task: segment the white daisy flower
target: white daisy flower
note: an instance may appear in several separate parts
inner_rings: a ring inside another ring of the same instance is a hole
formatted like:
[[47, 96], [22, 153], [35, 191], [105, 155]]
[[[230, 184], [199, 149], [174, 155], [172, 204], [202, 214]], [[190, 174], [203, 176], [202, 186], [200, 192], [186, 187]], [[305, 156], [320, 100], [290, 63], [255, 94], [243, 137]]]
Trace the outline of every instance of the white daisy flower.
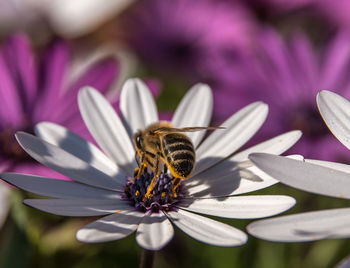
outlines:
[[[310, 192], [339, 198], [350, 199], [350, 165], [318, 160], [305, 159], [304, 162], [277, 156], [261, 153], [249, 155], [249, 159], [262, 170], [283, 183], [292, 187]], [[249, 233], [259, 238], [272, 241], [289, 242], [295, 242], [310, 241], [322, 239], [347, 238], [350, 237], [350, 207], [348, 208], [343, 208], [323, 210], [277, 217], [270, 219], [257, 221], [248, 225], [247, 229]], [[327, 91], [321, 91], [317, 97], [317, 103], [321, 114], [327, 125], [340, 142], [350, 149], [350, 103], [342, 97], [334, 93]]]
[[[159, 250], [167, 244], [173, 236], [174, 231], [172, 223], [195, 239], [215, 246], [236, 246], [244, 244], [248, 238], [245, 233], [231, 226], [197, 214], [197, 213], [228, 218], [250, 219], [270, 216], [284, 211], [296, 204], [292, 197], [275, 195], [255, 196], [234, 196], [264, 188], [278, 182], [259, 170], [248, 159], [248, 153], [256, 152], [282, 153], [292, 146], [301, 136], [300, 131], [291, 131], [233, 155], [263, 124], [269, 110], [266, 104], [259, 102], [251, 104], [239, 111], [222, 124], [226, 129], [217, 129], [201, 143], [205, 131], [188, 133], [196, 149], [196, 166], [191, 177], [186, 180], [177, 188], [176, 198], [172, 191], [172, 177], [170, 173], [162, 173], [149, 198], [143, 198], [152, 177], [151, 171], [147, 171], [138, 178], [133, 178], [136, 165], [134, 149], [131, 138], [136, 131], [158, 121], [157, 109], [150, 92], [142, 81], [135, 78], [127, 81], [122, 90], [120, 104], [123, 119], [120, 119], [112, 107], [104, 97], [94, 89], [88, 87], [81, 90], [79, 94], [79, 105], [82, 116], [89, 130], [99, 145], [108, 157], [96, 147], [63, 127], [52, 123], [39, 123], [36, 128], [36, 136], [21, 132], [17, 134], [17, 138], [22, 147], [36, 160], [74, 180], [65, 181], [29, 175], [7, 173], [1, 174], [4, 180], [20, 188], [52, 199], [26, 199], [24, 203], [40, 210], [63, 216], [87, 216], [108, 215], [80, 229], [76, 236], [79, 241], [90, 243], [110, 241], [120, 239], [136, 231], [136, 240], [142, 248], [152, 250]], [[197, 84], [187, 93], [176, 110], [171, 122], [175, 127], [208, 126], [211, 118], [213, 102], [211, 91], [207, 85]]]

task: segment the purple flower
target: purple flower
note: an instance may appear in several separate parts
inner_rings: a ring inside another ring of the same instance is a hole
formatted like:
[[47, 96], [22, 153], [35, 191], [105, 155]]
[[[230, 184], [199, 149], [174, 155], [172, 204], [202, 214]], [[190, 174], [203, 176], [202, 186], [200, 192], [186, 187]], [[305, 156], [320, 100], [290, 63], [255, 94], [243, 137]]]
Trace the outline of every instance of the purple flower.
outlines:
[[326, 23], [326, 26], [331, 26], [348, 30], [350, 30], [350, 19], [349, 15], [350, 9], [350, 1], [346, 0], [295, 0], [291, 1], [281, 0], [252, 0], [251, 2], [256, 8], [261, 9], [266, 11], [270, 14], [276, 14], [280, 15], [285, 12], [294, 12], [294, 16], [299, 18], [300, 21], [300, 16], [304, 16], [309, 20], [311, 16], [311, 19], [314, 23], [316, 17], [316, 22], [321, 24]]
[[76, 104], [78, 88], [89, 85], [99, 89], [102, 94], [106, 91], [119, 74], [119, 65], [114, 59], [106, 58], [95, 63], [77, 79], [70, 81], [69, 76], [70, 50], [68, 44], [61, 40], [54, 40], [40, 57], [36, 58], [32, 51], [30, 42], [24, 34], [15, 34], [4, 43], [0, 51], [0, 96], [1, 100], [0, 111], [0, 164], [9, 171], [26, 172], [41, 175], [49, 175], [53, 172], [44, 168], [28, 157], [15, 140], [14, 133], [20, 130], [28, 131], [33, 133], [33, 126], [40, 121], [49, 121], [61, 124], [88, 138], [88, 132], [83, 123]]
[[339, 27], [341, 27], [347, 30], [350, 30], [350, 19], [349, 15], [350, 11], [350, 1], [346, 0], [340, 0], [334, 1], [330, 0], [316, 1], [314, 0], [314, 4], [316, 9], [328, 20], [332, 23]]
[[206, 69], [215, 62], [217, 57], [225, 56], [233, 58], [239, 49], [246, 49], [251, 45], [254, 28], [253, 20], [250, 13], [241, 4], [210, 0], [147, 0], [140, 3], [126, 16], [127, 42], [147, 64], [164, 71], [173, 72], [190, 77], [192, 80], [198, 76], [202, 78], [206, 76]]
[[216, 116], [217, 120], [224, 118], [234, 110], [256, 100], [260, 100], [269, 104], [270, 110], [270, 116], [262, 130], [261, 137], [268, 136], [293, 129], [300, 129], [303, 133], [303, 137], [297, 145], [293, 147], [293, 152], [297, 152], [309, 158], [315, 157], [319, 159], [341, 161], [347, 159], [348, 152], [335, 142], [319, 115], [315, 102], [316, 95], [319, 90], [328, 89], [339, 93], [346, 97], [350, 97], [350, 39], [344, 34], [337, 34], [322, 50], [316, 51], [303, 33], [299, 32], [295, 33], [290, 40], [285, 41], [274, 31], [268, 28], [262, 31], [260, 40], [257, 44], [257, 52], [255, 57], [245, 57], [239, 65], [226, 62], [225, 68], [213, 74], [216, 79], [215, 99], [217, 104]]
[[270, 8], [266, 10], [270, 13], [277, 13], [295, 10], [309, 7], [317, 1], [313, 0], [295, 0], [291, 1], [279, 0], [250, 0], [250, 4], [251, 4], [256, 7], [263, 8], [267, 6]]

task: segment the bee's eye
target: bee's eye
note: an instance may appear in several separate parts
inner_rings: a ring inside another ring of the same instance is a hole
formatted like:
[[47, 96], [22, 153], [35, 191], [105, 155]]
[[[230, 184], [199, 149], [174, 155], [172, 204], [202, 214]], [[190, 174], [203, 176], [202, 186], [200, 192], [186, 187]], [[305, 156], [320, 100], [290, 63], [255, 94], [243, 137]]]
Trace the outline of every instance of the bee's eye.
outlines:
[[143, 147], [141, 145], [141, 138], [142, 137], [138, 136], [136, 138], [136, 144], [138, 148], [139, 148]]

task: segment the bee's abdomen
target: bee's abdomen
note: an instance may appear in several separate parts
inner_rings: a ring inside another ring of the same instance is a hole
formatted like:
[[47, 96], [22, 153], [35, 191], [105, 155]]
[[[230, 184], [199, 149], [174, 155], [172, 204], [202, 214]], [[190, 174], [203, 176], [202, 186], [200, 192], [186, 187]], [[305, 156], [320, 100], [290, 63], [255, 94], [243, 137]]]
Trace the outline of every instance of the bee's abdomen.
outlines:
[[188, 137], [182, 134], [175, 133], [177, 134], [169, 134], [164, 137], [163, 142], [163, 147], [165, 158], [166, 156], [167, 163], [170, 169], [174, 176], [182, 177], [183, 178], [187, 178], [193, 170], [195, 161], [195, 151], [192, 143]]

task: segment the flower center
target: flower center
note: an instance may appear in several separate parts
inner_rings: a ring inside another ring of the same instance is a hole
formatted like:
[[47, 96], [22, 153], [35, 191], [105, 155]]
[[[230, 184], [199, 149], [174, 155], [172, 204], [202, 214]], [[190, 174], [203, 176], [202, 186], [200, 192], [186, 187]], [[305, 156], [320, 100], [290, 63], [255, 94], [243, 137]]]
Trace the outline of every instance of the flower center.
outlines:
[[290, 114], [288, 122], [291, 122], [291, 129], [298, 129], [302, 131], [304, 136], [311, 138], [320, 138], [324, 136], [329, 134], [329, 132], [319, 113], [316, 108], [312, 107], [309, 105], [303, 105], [297, 107], [292, 114]]
[[192, 56], [192, 48], [190, 44], [186, 42], [185, 42], [178, 41], [173, 43], [168, 45], [168, 46], [170, 53], [174, 58], [187, 59]]
[[171, 175], [162, 173], [159, 177], [155, 186], [148, 197], [145, 197], [145, 195], [153, 177], [153, 173], [149, 173], [146, 171], [138, 178], [130, 178], [127, 182], [124, 189], [124, 199], [129, 200], [132, 206], [133, 206], [138, 210], [142, 212], [150, 211], [156, 213], [162, 210], [167, 211], [177, 210], [176, 204], [177, 206], [185, 196], [185, 187], [181, 184], [177, 187], [174, 194], [172, 189], [174, 179]]
[[192, 41], [184, 39], [179, 39], [181, 40], [168, 40], [164, 42], [163, 47], [163, 60], [164, 60], [169, 64], [168, 62], [171, 62], [171, 68], [182, 68], [190, 66], [194, 66], [192, 65], [195, 64], [196, 59], [196, 55], [199, 53], [199, 49], [195, 49], [194, 44]]
[[2, 128], [4, 129], [0, 129], [0, 156], [4, 157], [5, 158], [10, 159], [16, 162], [29, 162], [34, 160], [22, 149], [22, 148], [17, 141], [14, 135], [16, 131], [17, 130], [15, 130], [11, 128]]

